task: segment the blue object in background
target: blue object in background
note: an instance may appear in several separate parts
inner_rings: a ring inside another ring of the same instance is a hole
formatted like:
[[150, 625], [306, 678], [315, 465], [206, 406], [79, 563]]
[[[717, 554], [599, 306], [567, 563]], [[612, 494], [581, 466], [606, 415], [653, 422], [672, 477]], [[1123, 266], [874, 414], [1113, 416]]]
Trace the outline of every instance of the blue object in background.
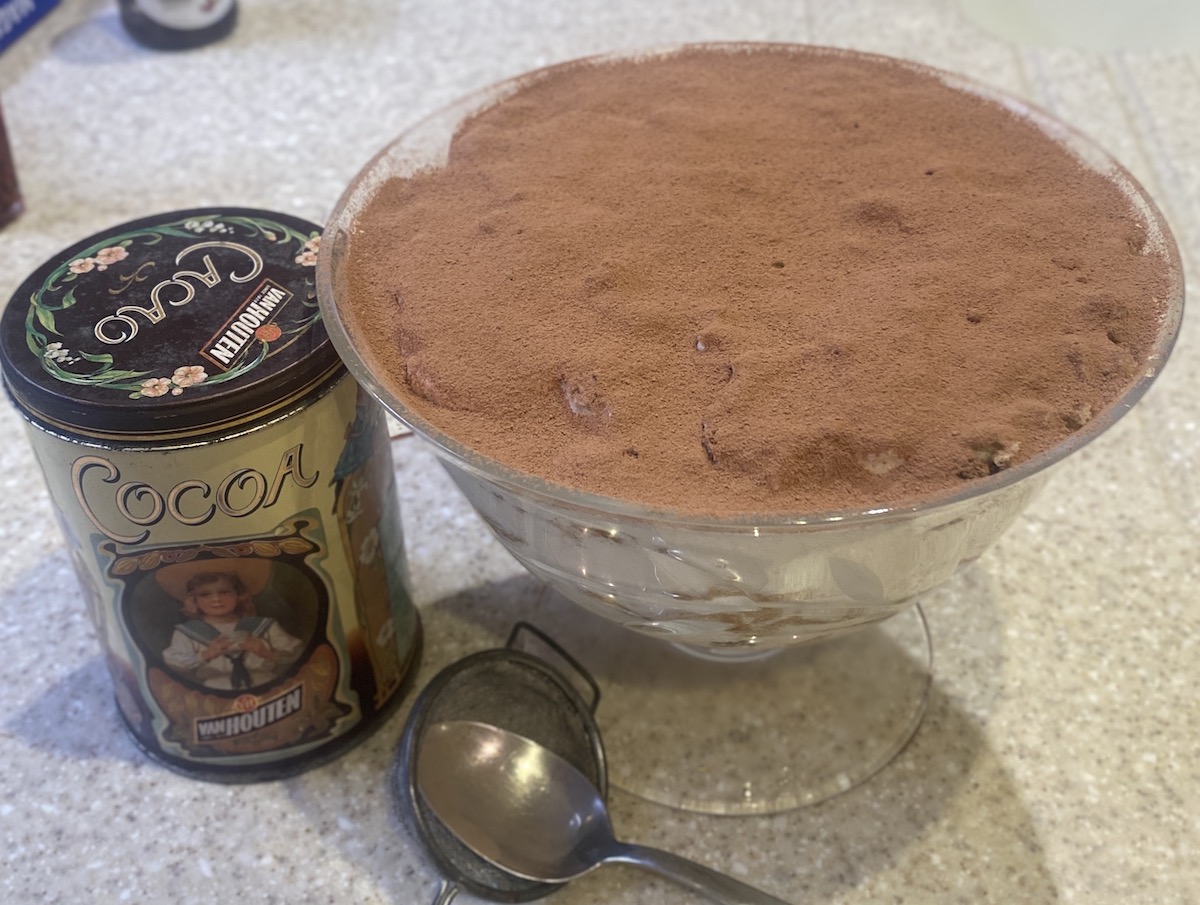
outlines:
[[35, 23], [58, 4], [59, 0], [0, 0], [0, 54], [6, 50]]

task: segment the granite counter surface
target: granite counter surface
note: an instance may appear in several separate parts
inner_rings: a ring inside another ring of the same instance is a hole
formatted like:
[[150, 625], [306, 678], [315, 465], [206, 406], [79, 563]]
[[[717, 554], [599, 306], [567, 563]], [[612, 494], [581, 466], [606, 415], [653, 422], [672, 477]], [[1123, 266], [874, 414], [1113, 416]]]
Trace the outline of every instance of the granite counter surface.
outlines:
[[[929, 712], [915, 739], [890, 766], [861, 786], [817, 806], [760, 818], [718, 818], [678, 812], [614, 792], [614, 819], [623, 837], [675, 849], [799, 903], [1195, 903], [1200, 895], [1200, 327], [1186, 319], [1173, 360], [1147, 398], [1111, 432], [1061, 466], [1047, 490], [995, 547], [924, 602], [936, 646], [936, 677]], [[174, 55], [141, 50], [124, 36], [110, 2], [66, 1], [0, 60], [3, 107], [28, 211], [0, 234], [0, 297], [7, 299], [27, 273], [55, 251], [105, 226], [159, 211], [222, 203], [276, 209], [322, 222], [356, 170], [405, 125], [471, 89], [536, 66], [614, 48], [717, 39], [786, 40], [877, 50], [954, 69], [1028, 98], [1084, 129], [1126, 164], [1166, 210], [1191, 273], [1200, 253], [1200, 46], [1118, 50], [1012, 43], [976, 26], [953, 0], [746, 0], [736, 3], [618, 1], [532, 4], [514, 0], [355, 0], [245, 0], [235, 35], [212, 48]], [[7, 902], [433, 902], [440, 878], [405, 833], [387, 795], [386, 774], [406, 711], [336, 762], [288, 780], [245, 786], [212, 785], [181, 778], [146, 760], [120, 729], [107, 675], [20, 417], [7, 402], [0, 404], [0, 497], [0, 900]], [[466, 653], [502, 643], [514, 618], [531, 614], [537, 588], [490, 536], [419, 440], [401, 439], [394, 446], [415, 596], [428, 638], [418, 684]], [[685, 902], [687, 895], [642, 873], [616, 867], [593, 873], [554, 895], [560, 903]]]

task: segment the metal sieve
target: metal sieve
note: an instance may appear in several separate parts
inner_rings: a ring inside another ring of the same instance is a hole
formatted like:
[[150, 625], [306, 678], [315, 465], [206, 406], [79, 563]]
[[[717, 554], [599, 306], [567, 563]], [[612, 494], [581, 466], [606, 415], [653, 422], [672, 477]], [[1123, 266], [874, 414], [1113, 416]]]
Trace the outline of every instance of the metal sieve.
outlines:
[[[437, 901], [441, 905], [450, 902], [460, 889], [497, 902], [524, 902], [543, 897], [561, 886], [519, 878], [485, 861], [460, 842], [426, 805], [416, 789], [415, 770], [427, 727], [446, 721], [480, 721], [521, 735], [547, 747], [582, 771], [606, 798], [608, 787], [605, 754], [594, 714], [601, 693], [594, 680], [573, 657], [547, 635], [527, 622], [516, 623], [504, 647], [478, 652], [453, 663], [437, 674], [415, 699], [398, 747], [393, 770], [393, 790], [402, 818], [447, 880]], [[545, 659], [516, 647], [523, 634], [533, 636], [571, 668], [588, 691], [586, 699], [571, 681]]]

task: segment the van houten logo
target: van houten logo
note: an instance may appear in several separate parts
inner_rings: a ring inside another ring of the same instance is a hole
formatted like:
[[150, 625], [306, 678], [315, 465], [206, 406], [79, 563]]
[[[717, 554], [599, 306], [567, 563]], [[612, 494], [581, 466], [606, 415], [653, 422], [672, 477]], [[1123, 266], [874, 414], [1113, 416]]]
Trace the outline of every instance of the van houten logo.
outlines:
[[252, 696], [245, 696], [246, 700], [239, 698], [235, 712], [194, 720], [195, 739], [199, 743], [235, 738], [266, 728], [302, 710], [304, 705], [302, 685], [297, 685], [273, 698], [260, 702]]
[[263, 280], [200, 350], [201, 356], [223, 372], [233, 367], [251, 345], [256, 337], [269, 341], [276, 339], [282, 334], [275, 322], [283, 308], [295, 295], [287, 289], [269, 278]]

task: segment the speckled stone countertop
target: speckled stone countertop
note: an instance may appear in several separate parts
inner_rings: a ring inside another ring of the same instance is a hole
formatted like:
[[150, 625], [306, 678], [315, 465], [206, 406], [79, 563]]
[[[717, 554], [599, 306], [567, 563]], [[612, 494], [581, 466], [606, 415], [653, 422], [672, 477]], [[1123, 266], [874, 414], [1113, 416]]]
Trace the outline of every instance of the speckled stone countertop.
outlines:
[[[925, 601], [936, 647], [936, 676], [929, 712], [915, 739], [890, 766], [861, 786], [816, 806], [767, 817], [717, 818], [674, 811], [614, 792], [614, 820], [623, 837], [678, 850], [798, 903], [1196, 903], [1200, 894], [1200, 325], [1186, 319], [1173, 360], [1148, 397], [1110, 433], [1066, 462], [1038, 500], [993, 549]], [[0, 296], [7, 299], [31, 269], [59, 249], [99, 229], [149, 213], [219, 203], [275, 209], [322, 221], [362, 163], [406, 125], [471, 89], [543, 64], [612, 49], [690, 40], [765, 39], [845, 46], [899, 55], [961, 71], [1041, 104], [1089, 133], [1130, 168], [1165, 209], [1192, 272], [1200, 254], [1200, 48], [1117, 50], [1012, 43], [974, 25], [954, 0], [745, 0], [739, 3], [621, 0], [597, 2], [245, 0], [235, 35], [217, 46], [174, 56], [139, 49], [124, 36], [110, 2], [67, 1], [0, 59], [1, 99], [29, 211], [0, 234]], [[149, 763], [119, 727], [108, 679], [19, 415], [0, 403], [0, 496], [0, 900], [7, 902], [433, 902], [440, 878], [397, 820], [384, 779], [406, 711], [336, 762], [289, 780], [246, 786], [204, 785]], [[536, 589], [484, 528], [418, 440], [395, 442], [412, 580], [428, 639], [418, 684], [466, 653], [500, 644]], [[691, 902], [674, 887], [625, 867], [595, 872], [554, 895], [560, 903]]]

